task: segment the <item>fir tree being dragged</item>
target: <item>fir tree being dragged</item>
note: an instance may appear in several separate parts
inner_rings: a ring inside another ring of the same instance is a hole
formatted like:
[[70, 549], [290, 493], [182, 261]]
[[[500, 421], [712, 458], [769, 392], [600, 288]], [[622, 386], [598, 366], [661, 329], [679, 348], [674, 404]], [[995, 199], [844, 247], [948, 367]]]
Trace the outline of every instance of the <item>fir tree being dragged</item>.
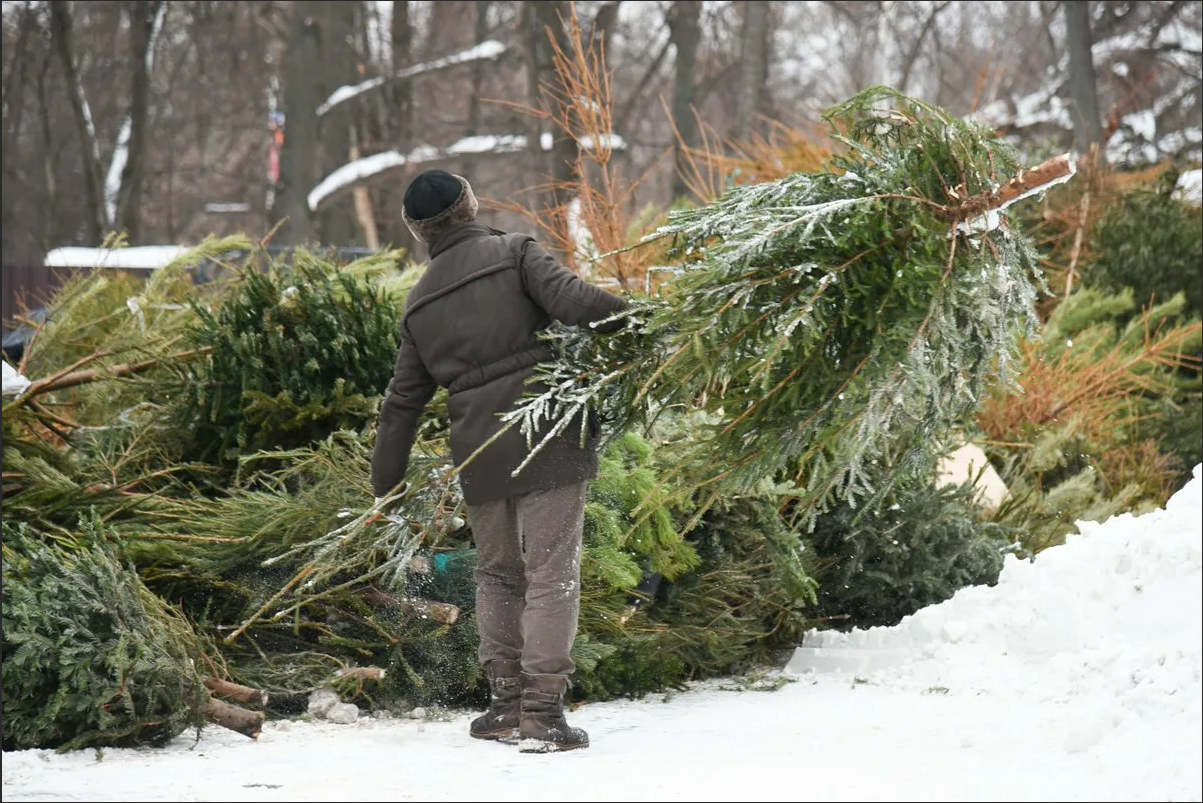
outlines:
[[671, 214], [668, 223], [647, 239], [671, 238], [670, 253], [682, 269], [657, 298], [636, 300], [621, 314], [635, 323], [610, 336], [558, 327], [547, 333], [559, 355], [534, 377], [543, 387], [506, 418], [526, 436], [531, 454], [587, 411], [598, 415], [610, 435], [653, 422], [668, 411], [685, 411], [697, 427], [667, 461], [678, 468], [664, 480], [682, 499], [702, 491], [697, 517], [723, 496], [771, 490], [793, 494], [799, 522], [807, 526], [833, 505], [877, 505], [896, 481], [918, 479], [951, 426], [968, 414], [991, 383], [1014, 383], [1018, 339], [1039, 330], [1034, 302], [1042, 281], [1033, 247], [1003, 212], [1014, 201], [1072, 177], [1075, 167], [1067, 155], [1024, 172], [1013, 149], [985, 129], [887, 89], [874, 89], [852, 98], [827, 115], [848, 149], [822, 172], [793, 174], [776, 181], [733, 188], [712, 204]]

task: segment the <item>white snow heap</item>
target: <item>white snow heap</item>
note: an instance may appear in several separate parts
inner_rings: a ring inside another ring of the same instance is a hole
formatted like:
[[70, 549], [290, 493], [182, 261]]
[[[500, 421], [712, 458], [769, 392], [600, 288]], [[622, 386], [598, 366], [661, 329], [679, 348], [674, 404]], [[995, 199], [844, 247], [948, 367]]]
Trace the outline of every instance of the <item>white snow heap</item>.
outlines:
[[965, 587], [944, 603], [924, 608], [895, 626], [847, 632], [811, 631], [791, 661], [790, 671], [852, 673], [873, 682], [924, 690], [938, 687], [958, 693], [1005, 695], [1018, 688], [1033, 699], [1059, 706], [1084, 706], [1092, 720], [1074, 726], [1063, 747], [1071, 753], [1086, 749], [1105, 738], [1132, 739], [1155, 722], [1171, 726], [1174, 732], [1199, 734], [1203, 691], [1199, 683], [1203, 650], [1203, 466], [1195, 466], [1192, 479], [1161, 508], [1140, 516], [1124, 513], [1101, 523], [1078, 521], [1079, 533], [1028, 561], [1009, 555], [996, 587]]
[[18, 396], [23, 393], [32, 383], [5, 360], [3, 362], [2, 390], [3, 396]]
[[[590, 703], [573, 716], [605, 747], [541, 767], [542, 791], [585, 790], [580, 799], [633, 800], [660, 781], [667, 763], [677, 769], [676, 797], [698, 800], [773, 799], [797, 796], [799, 746], [804, 744], [810, 764], [823, 769], [806, 776], [806, 796], [823, 800], [1202, 800], [1203, 729], [1200, 725], [1200, 481], [1197, 477], [1159, 513], [1112, 519], [1029, 563], [1012, 562], [997, 588], [966, 589], [920, 622], [850, 634], [846, 641], [811, 650], [809, 668], [825, 659], [834, 671], [798, 679], [769, 672], [761, 685], [750, 676], [717, 679], [646, 699]], [[409, 765], [427, 770], [403, 775], [405, 793], [414, 800], [532, 798], [529, 762], [516, 751], [479, 749], [480, 772], [462, 772], [468, 724], [480, 711], [455, 709], [434, 716], [419, 707], [402, 717], [379, 712], [337, 732], [326, 716], [340, 700], [327, 688], [310, 696], [309, 722], [270, 719], [256, 741], [221, 727], [183, 734], [161, 748], [105, 748], [103, 763], [90, 751], [19, 750], [3, 754], [3, 799], [90, 802], [102, 788], [109, 800], [246, 800], [248, 778], [260, 783], [256, 799], [310, 801], [339, 799], [390, 800], [397, 796], [398, 774], [376, 770], [396, 763], [399, 744]], [[848, 678], [848, 654], [858, 652], [896, 667], [870, 677]], [[800, 723], [823, 722], [821, 739], [801, 732]], [[729, 739], [732, 722], [757, 723]], [[623, 772], [615, 774], [613, 756], [623, 756]], [[221, 774], [206, 757], [220, 756]]]
[[339, 87], [317, 108], [316, 113], [319, 117], [325, 115], [335, 107], [366, 92], [384, 85], [387, 81], [403, 79], [461, 64], [482, 60], [495, 60], [507, 51], [507, 46], [498, 40], [487, 40], [469, 49], [438, 59], [404, 68], [388, 76], [380, 76], [352, 85]]
[[[465, 155], [521, 153], [526, 150], [528, 141], [526, 135], [480, 135], [462, 138], [444, 149], [427, 145], [419, 146], [407, 153], [391, 150], [360, 158], [341, 166], [322, 179], [308, 194], [307, 201], [310, 211], [316, 211], [328, 198], [384, 171], [411, 165], [438, 162]], [[602, 139], [601, 146], [613, 150], [625, 150], [626, 142], [620, 135], [611, 134]], [[552, 150], [554, 137], [545, 131], [540, 138], [542, 150]], [[584, 137], [578, 141], [581, 148], [592, 151], [595, 144], [591, 137]]]

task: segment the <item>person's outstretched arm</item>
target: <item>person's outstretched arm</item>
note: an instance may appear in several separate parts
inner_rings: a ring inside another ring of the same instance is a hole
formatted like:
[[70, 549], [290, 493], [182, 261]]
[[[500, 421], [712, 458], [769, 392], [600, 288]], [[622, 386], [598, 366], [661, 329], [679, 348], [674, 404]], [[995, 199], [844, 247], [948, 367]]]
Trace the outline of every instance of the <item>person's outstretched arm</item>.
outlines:
[[404, 478], [415, 439], [419, 418], [436, 391], [437, 385], [427, 370], [414, 344], [403, 327], [395, 370], [381, 406], [375, 444], [371, 461], [371, 483], [375, 496], [381, 497], [397, 486]]
[[[554, 319], [571, 326], [584, 325], [606, 318], [626, 308], [627, 302], [622, 298], [583, 280], [571, 271], [557, 264], [556, 260], [532, 239], [525, 242], [521, 256], [520, 268], [528, 295]], [[598, 331], [608, 333], [622, 328], [624, 321], [620, 320], [597, 327]]]

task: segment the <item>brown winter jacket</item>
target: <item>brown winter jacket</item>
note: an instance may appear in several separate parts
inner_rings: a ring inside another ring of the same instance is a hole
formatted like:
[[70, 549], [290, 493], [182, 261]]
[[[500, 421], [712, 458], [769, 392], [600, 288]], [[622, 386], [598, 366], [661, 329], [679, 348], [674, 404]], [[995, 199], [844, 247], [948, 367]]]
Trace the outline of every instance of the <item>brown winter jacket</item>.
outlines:
[[[499, 415], [511, 410], [528, 389], [526, 382], [539, 362], [550, 360], [553, 352], [536, 335], [554, 319], [569, 325], [584, 325], [610, 316], [626, 307], [626, 301], [586, 282], [562, 267], [528, 235], [506, 234], [472, 221], [448, 227], [430, 243], [428, 269], [407, 298], [395, 371], [382, 404], [371, 468], [372, 485], [376, 496], [384, 496], [404, 479], [420, 415], [438, 387], [448, 388], [451, 456], [458, 467], [503, 427]], [[570, 426], [515, 477], [511, 474], [528, 455], [525, 438], [515, 425], [471, 460], [459, 474], [466, 502], [473, 505], [595, 478], [597, 472], [596, 431], [582, 449], [579, 426]]]

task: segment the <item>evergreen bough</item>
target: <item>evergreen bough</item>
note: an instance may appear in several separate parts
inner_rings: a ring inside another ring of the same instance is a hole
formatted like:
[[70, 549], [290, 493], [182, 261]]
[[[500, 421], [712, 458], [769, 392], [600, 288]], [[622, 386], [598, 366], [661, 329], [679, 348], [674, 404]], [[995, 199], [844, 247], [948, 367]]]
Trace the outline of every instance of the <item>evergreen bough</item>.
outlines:
[[612, 435], [677, 408], [696, 412], [701, 432], [676, 453], [672, 482], [681, 494], [705, 493], [695, 517], [725, 494], [757, 492], [776, 482], [787, 482], [796, 498], [795, 512], [806, 525], [831, 505], [880, 501], [893, 483], [925, 474], [945, 429], [965, 416], [993, 381], [1013, 381], [1016, 339], [1036, 332], [1034, 301], [1041, 281], [1031, 246], [1000, 212], [995, 191], [1020, 171], [1013, 149], [982, 128], [895, 92], [879, 88], [859, 94], [827, 115], [848, 147], [824, 172], [795, 174], [776, 181], [733, 188], [712, 205], [674, 212], [653, 238], [670, 238], [680, 272], [661, 299], [635, 301], [624, 314], [630, 325], [612, 336], [555, 327], [549, 334], [559, 358], [541, 368], [533, 394], [507, 420], [526, 434], [533, 454], [551, 434], [565, 429], [582, 410], [597, 410]]
[[81, 520], [82, 542], [71, 545], [53, 542], [22, 524], [4, 523], [3, 577], [3, 749], [64, 748], [163, 744], [201, 721], [201, 707], [209, 700], [197, 663], [202, 658], [199, 640], [188, 621], [145, 587], [135, 570], [124, 562], [97, 518]]
[[890, 496], [891, 503], [879, 509], [860, 511], [840, 507], [818, 517], [814, 530], [806, 538], [807, 565], [819, 584], [814, 614], [829, 626], [842, 630], [894, 625], [924, 607], [946, 601], [964, 586], [996, 584], [1006, 553], [1012, 549], [1013, 529], [1001, 523], [980, 521], [980, 513], [973, 499], [976, 492], [971, 483], [937, 488], [930, 480], [913, 487], [896, 487]]
[[396, 253], [386, 252], [342, 266], [303, 250], [292, 255], [292, 261], [272, 260], [264, 268], [252, 260], [240, 268], [237, 284], [215, 311], [195, 304], [198, 321], [187, 333], [193, 347], [210, 350], [205, 358], [188, 365], [186, 394], [182, 397], [180, 425], [192, 427], [192, 458], [228, 465], [235, 463], [238, 455], [273, 448], [290, 448], [321, 440], [339, 429], [357, 429], [375, 420], [378, 397], [395, 363], [400, 313], [396, 287], [379, 280], [396, 267]]

